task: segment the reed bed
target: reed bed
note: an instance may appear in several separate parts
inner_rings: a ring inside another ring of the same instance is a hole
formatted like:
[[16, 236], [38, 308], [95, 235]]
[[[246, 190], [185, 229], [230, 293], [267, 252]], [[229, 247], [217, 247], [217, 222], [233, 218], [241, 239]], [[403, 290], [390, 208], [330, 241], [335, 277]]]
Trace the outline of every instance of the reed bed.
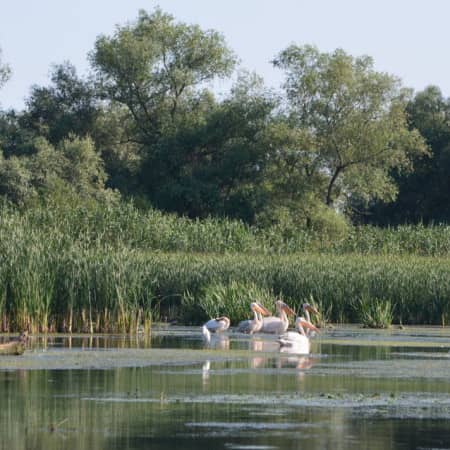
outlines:
[[260, 299], [270, 308], [276, 296], [280, 296], [298, 311], [303, 302], [313, 297], [333, 322], [360, 322], [362, 313], [355, 306], [359, 298], [364, 298], [364, 306], [373, 302], [389, 302], [392, 319], [396, 323], [447, 324], [450, 314], [450, 260], [420, 257], [350, 256], [302, 255], [286, 256], [159, 254], [126, 250], [101, 251], [94, 249], [49, 255], [30, 251], [13, 261], [3, 279], [3, 331], [26, 328], [35, 331], [51, 330], [96, 332], [103, 331], [137, 332], [142, 327], [150, 327], [153, 318], [169, 314], [169, 319], [179, 319], [185, 323], [198, 324], [212, 316], [230, 314], [233, 324], [248, 316], [249, 301]]
[[118, 205], [99, 205], [94, 202], [82, 202], [78, 199], [62, 204], [48, 203], [21, 212], [4, 205], [0, 207], [0, 233], [8, 233], [13, 228], [36, 232], [49, 239], [51, 246], [67, 248], [77, 242], [81, 245], [119, 248], [126, 247], [131, 249], [170, 252], [268, 254], [324, 253], [338, 255], [353, 253], [368, 255], [395, 255], [450, 256], [450, 225], [425, 226], [421, 225], [407, 225], [389, 228], [381, 228], [370, 226], [349, 227], [348, 232], [336, 240], [309, 230], [286, 230], [278, 225], [264, 229], [250, 226], [239, 221], [211, 218], [200, 220], [192, 220], [154, 210], [141, 211], [130, 203], [123, 202]]
[[149, 329], [154, 320], [176, 319], [184, 323], [198, 324], [212, 316], [229, 314], [233, 324], [249, 316], [249, 302], [258, 299], [271, 309], [275, 298], [281, 297], [298, 311], [303, 302], [313, 300], [332, 322], [361, 322], [365, 310], [376, 323], [448, 324], [450, 316], [450, 233], [448, 227], [402, 227], [395, 229], [354, 228], [345, 241], [318, 245], [306, 232], [300, 236], [302, 251], [278, 236], [264, 237], [264, 233], [240, 223], [217, 220], [193, 221], [151, 211], [142, 213], [130, 204], [113, 207], [69, 205], [62, 207], [36, 207], [23, 212], [4, 206], [0, 210], [0, 331], [13, 331], [122, 332], [133, 333]]

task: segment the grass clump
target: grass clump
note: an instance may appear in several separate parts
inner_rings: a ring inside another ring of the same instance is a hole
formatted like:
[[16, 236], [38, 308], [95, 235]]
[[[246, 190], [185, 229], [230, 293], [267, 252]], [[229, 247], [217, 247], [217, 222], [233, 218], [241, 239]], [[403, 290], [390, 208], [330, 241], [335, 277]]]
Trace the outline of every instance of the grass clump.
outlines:
[[359, 298], [355, 306], [360, 321], [365, 328], [371, 328], [386, 329], [391, 327], [394, 315], [393, 312], [393, 304], [388, 300], [366, 297], [368, 296], [364, 296]]

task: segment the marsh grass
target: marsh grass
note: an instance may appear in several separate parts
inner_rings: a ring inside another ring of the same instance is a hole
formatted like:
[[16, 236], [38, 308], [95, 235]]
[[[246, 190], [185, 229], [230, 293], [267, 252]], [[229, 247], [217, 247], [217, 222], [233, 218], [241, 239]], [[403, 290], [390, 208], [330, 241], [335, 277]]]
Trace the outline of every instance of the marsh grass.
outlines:
[[449, 227], [407, 227], [382, 231], [370, 227], [352, 229], [348, 239], [322, 247], [315, 235], [300, 234], [296, 243], [294, 234], [287, 240], [273, 230], [258, 230], [240, 223], [214, 219], [192, 221], [153, 211], [141, 212], [128, 203], [114, 207], [70, 203], [66, 205], [47, 205], [22, 212], [3, 205], [0, 210], [0, 326], [2, 331], [14, 331], [25, 328], [34, 331], [134, 332], [150, 328], [153, 321], [168, 316], [181, 319], [185, 323], [198, 323], [209, 317], [228, 314], [234, 323], [249, 317], [249, 303], [257, 298], [273, 311], [273, 300], [280, 295], [297, 311], [306, 299], [312, 299], [321, 312], [323, 322], [357, 322], [361, 320], [361, 310], [368, 309], [365, 302], [355, 307], [356, 299], [365, 298], [376, 305], [382, 299], [388, 299], [395, 308], [380, 304], [372, 316], [392, 315], [392, 323], [447, 324], [450, 317], [450, 236]]
[[308, 298], [304, 299], [303, 303], [307, 302], [314, 306], [319, 313], [311, 315], [311, 322], [319, 328], [325, 328], [331, 324], [332, 310], [333, 306], [331, 303], [327, 304], [321, 300], [316, 300], [311, 294]]
[[240, 282], [232, 281], [228, 283], [221, 282], [209, 284], [202, 288], [197, 297], [188, 292], [184, 296], [184, 306], [193, 312], [197, 312], [204, 320], [225, 315], [230, 318], [231, 323], [235, 325], [246, 318], [252, 318], [252, 314], [250, 310], [250, 303], [256, 301], [264, 305], [270, 310], [274, 302], [274, 295], [272, 291], [260, 287], [252, 282]]

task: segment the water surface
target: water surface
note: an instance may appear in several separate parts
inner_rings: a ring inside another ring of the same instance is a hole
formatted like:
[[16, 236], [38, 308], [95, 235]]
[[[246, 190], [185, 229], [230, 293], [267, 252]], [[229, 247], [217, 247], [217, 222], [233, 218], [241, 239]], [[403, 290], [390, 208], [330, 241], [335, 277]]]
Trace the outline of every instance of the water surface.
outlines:
[[376, 331], [352, 327], [337, 327], [323, 332], [312, 340], [312, 353], [306, 356], [281, 352], [274, 337], [265, 335], [251, 337], [231, 332], [223, 336], [214, 336], [209, 346], [203, 343], [199, 328], [164, 326], [153, 330], [150, 336], [34, 336], [24, 356], [0, 358], [0, 449], [158, 449], [326, 449], [450, 449], [450, 330], [441, 328], [411, 328]]

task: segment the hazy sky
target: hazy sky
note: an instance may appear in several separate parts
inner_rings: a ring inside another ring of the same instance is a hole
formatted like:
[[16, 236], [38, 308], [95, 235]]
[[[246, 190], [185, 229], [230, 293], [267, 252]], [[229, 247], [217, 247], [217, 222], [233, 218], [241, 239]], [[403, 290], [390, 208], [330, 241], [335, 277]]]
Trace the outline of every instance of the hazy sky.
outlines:
[[88, 72], [87, 53], [92, 50], [96, 37], [101, 34], [113, 34], [116, 25], [135, 20], [139, 9], [153, 10], [156, 5], [174, 15], [178, 21], [199, 24], [203, 29], [211, 28], [221, 32], [229, 45], [241, 59], [241, 66], [262, 75], [269, 86], [278, 87], [281, 81], [281, 73], [271, 68], [270, 59], [291, 43], [316, 45], [321, 51], [329, 52], [339, 47], [356, 57], [366, 53], [374, 58], [376, 69], [401, 77], [404, 85], [419, 91], [431, 84], [439, 86], [445, 97], [450, 97], [450, 25], [450, 0], [210, 0], [0, 0], [0, 47], [2, 51], [2, 60], [11, 66], [13, 73], [11, 80], [0, 90], [0, 104], [2, 108], [22, 108], [33, 84], [48, 85], [51, 64], [69, 61], [75, 65], [80, 76]]

